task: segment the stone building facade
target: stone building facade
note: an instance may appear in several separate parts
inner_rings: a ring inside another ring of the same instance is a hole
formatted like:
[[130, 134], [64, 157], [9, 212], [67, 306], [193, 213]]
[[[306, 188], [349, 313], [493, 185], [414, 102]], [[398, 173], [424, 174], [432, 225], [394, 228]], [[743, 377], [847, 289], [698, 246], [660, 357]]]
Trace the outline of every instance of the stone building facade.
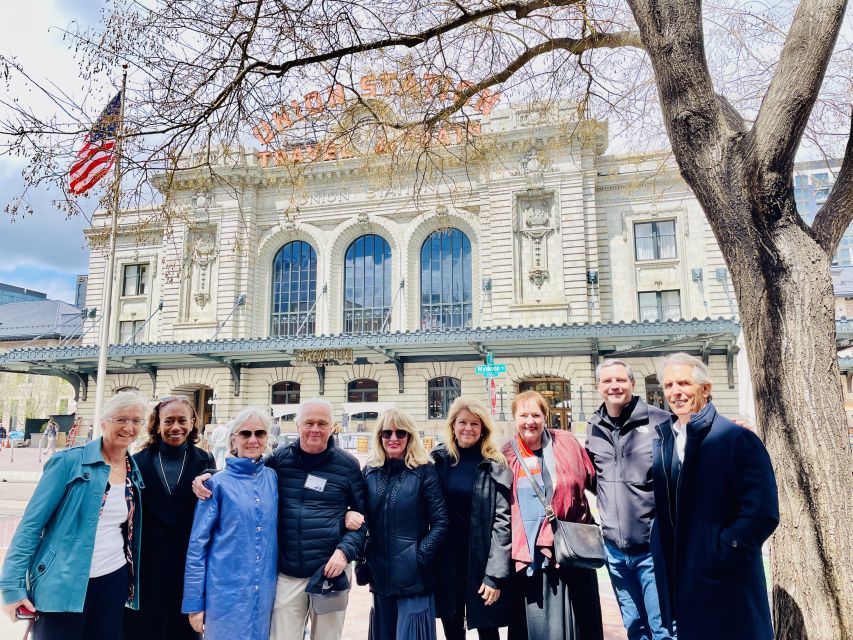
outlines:
[[[218, 156], [214, 173], [190, 169], [178, 175], [172, 194], [177, 207], [166, 225], [156, 208], [122, 213], [117, 248], [107, 394], [131, 386], [150, 396], [193, 395], [207, 423], [223, 421], [247, 405], [269, 406], [288, 423], [295, 402], [319, 395], [330, 400], [345, 427], [362, 428], [381, 407], [394, 404], [410, 411], [426, 434], [440, 430], [449, 400], [462, 392], [494, 403], [496, 418], [507, 417], [513, 396], [525, 388], [540, 388], [554, 405], [554, 423], [569, 428], [600, 403], [594, 389], [594, 367], [603, 357], [621, 357], [634, 365], [639, 393], [659, 402], [653, 358], [682, 349], [704, 357], [714, 374], [714, 399], [725, 414], [738, 414], [736, 307], [728, 273], [705, 216], [667, 154], [639, 157], [607, 155], [607, 123], [574, 120], [571, 111], [493, 111], [481, 120], [474, 152], [465, 160], [459, 145], [442, 149], [442, 176], [415, 186], [415, 177], [398, 173], [383, 157], [320, 161], [300, 167], [300, 180], [294, 182], [292, 165], [279, 166], [250, 149]], [[86, 331], [83, 347], [28, 355], [31, 361], [49, 357], [78, 376], [79, 412], [92, 419], [97, 331]], [[96, 242], [91, 252], [86, 307], [100, 309], [106, 259]], [[489, 358], [507, 369], [490, 380], [475, 370]], [[97, 215], [89, 235], [94, 243], [108, 223], [106, 213]]]

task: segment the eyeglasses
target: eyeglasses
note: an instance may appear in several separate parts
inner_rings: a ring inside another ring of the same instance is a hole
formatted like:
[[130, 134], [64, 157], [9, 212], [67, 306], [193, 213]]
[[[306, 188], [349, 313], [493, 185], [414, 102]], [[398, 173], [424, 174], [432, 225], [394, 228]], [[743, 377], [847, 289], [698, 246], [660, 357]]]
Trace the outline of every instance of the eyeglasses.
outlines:
[[394, 434], [398, 440], [405, 439], [409, 435], [407, 431], [399, 429], [393, 430], [388, 429], [386, 430], [380, 430], [380, 436], [384, 439], [390, 439]]
[[254, 435], [255, 438], [260, 439], [266, 437], [269, 433], [265, 430], [257, 430], [253, 431], [247, 430], [241, 430], [237, 432], [237, 435], [244, 439], [249, 439]]
[[106, 419], [114, 423], [123, 427], [125, 426], [132, 425], [138, 427], [142, 426], [146, 422], [142, 419], [134, 418], [108, 418]]

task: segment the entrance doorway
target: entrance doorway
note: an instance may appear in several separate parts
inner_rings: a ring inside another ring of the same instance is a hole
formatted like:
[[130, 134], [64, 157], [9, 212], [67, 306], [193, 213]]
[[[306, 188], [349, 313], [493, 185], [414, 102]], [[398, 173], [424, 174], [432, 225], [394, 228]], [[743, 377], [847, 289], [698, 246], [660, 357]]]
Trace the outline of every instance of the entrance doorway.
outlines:
[[519, 383], [519, 392], [531, 390], [536, 391], [542, 395], [549, 404], [550, 422], [549, 428], [571, 430], [572, 411], [571, 406], [571, 390], [569, 381], [562, 378], [543, 378], [532, 379]]
[[[213, 397], [213, 389], [203, 385], [184, 385], [175, 389], [170, 395], [179, 396], [184, 394], [194, 406], [199, 417], [199, 430], [203, 431], [205, 426], [214, 422], [214, 411], [215, 405], [210, 402]], [[221, 415], [216, 418], [222, 419]]]

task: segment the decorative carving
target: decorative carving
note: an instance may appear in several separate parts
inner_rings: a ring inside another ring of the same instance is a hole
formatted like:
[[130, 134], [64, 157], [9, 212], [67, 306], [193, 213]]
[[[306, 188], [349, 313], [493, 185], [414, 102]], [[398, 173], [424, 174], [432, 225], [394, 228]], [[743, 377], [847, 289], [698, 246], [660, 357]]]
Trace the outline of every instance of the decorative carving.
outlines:
[[191, 283], [193, 294], [193, 299], [198, 307], [203, 309], [211, 299], [211, 276], [212, 264], [216, 258], [215, 229], [206, 229], [193, 233], [193, 241], [191, 253]]
[[[518, 278], [526, 277], [539, 291], [551, 280], [551, 256], [559, 255], [557, 232], [559, 228], [557, 217], [552, 211], [552, 195], [540, 193], [533, 195], [528, 191], [527, 195], [519, 196], [517, 200], [514, 227], [519, 266], [524, 265], [525, 271], [518, 271]], [[553, 289], [559, 283], [553, 283], [547, 289]], [[523, 285], [519, 282], [523, 291]]]
[[548, 270], [540, 267], [534, 267], [528, 271], [529, 278], [540, 290], [544, 283], [549, 277]]
[[212, 198], [210, 194], [205, 191], [199, 191], [192, 199], [192, 221], [197, 224], [204, 224], [208, 222], [209, 218], [209, 209], [212, 204]]
[[546, 162], [545, 158], [541, 151], [537, 149], [531, 149], [520, 159], [520, 168], [523, 175], [525, 176], [528, 188], [535, 189], [541, 189], [544, 183], [544, 174]]
[[370, 223], [370, 219], [369, 214], [365, 211], [360, 211], [357, 216], [357, 223], [361, 225], [367, 225]]

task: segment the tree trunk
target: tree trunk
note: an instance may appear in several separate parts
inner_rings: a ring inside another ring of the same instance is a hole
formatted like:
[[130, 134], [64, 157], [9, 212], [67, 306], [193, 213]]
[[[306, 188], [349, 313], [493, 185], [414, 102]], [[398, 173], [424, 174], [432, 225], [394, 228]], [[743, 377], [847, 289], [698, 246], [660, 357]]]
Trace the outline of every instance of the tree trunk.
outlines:
[[771, 246], [775, 261], [767, 254], [764, 264], [739, 260], [734, 256], [727, 256], [735, 285], [752, 373], [759, 420], [758, 428], [773, 461], [779, 490], [781, 523], [771, 541], [773, 612], [777, 638], [787, 640], [850, 640], [853, 636], [853, 564], [850, 560], [850, 543], [853, 524], [851, 458], [835, 344], [834, 304], [829, 268], [830, 259], [799, 226], [777, 233]]

